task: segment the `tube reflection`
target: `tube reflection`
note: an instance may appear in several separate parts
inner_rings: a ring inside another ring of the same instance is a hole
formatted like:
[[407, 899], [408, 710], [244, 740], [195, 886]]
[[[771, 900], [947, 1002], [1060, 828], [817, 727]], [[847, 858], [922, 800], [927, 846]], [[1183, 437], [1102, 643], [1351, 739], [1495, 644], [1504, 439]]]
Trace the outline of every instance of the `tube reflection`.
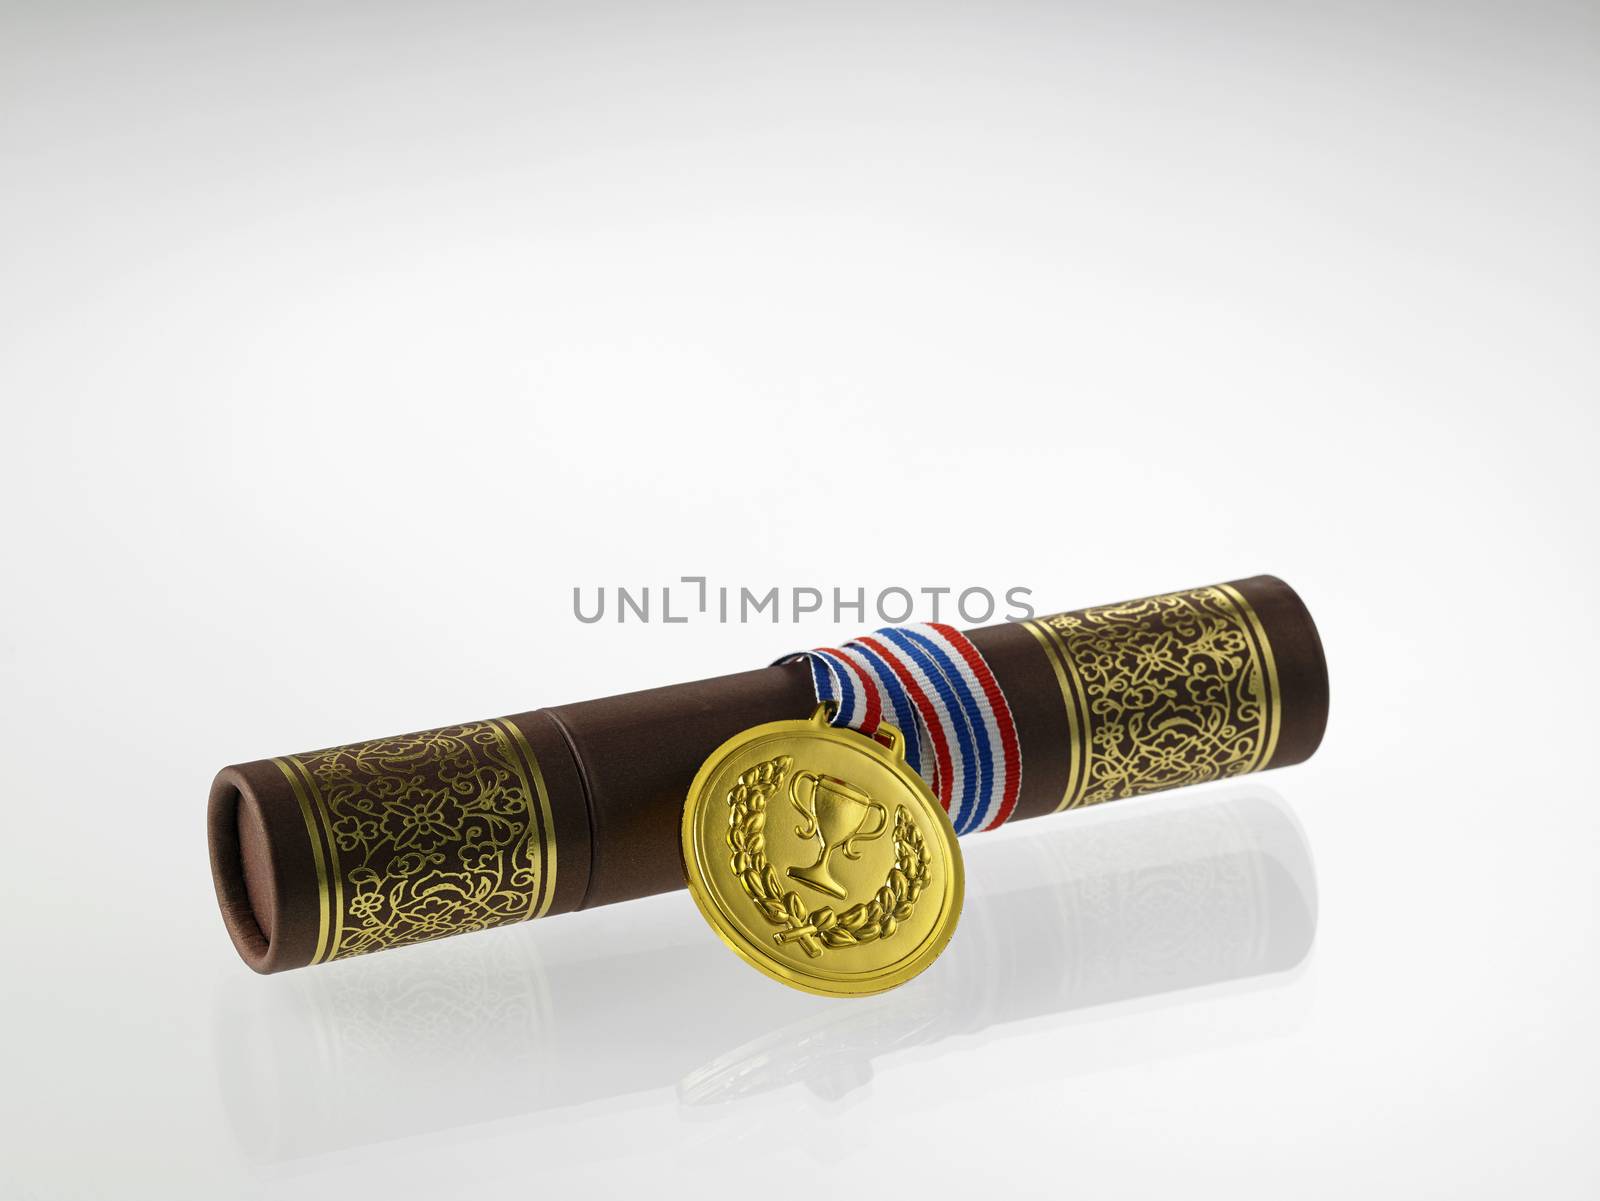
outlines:
[[941, 960], [904, 989], [862, 1001], [828, 1001], [783, 989], [746, 968], [707, 930], [686, 895], [678, 894], [272, 978], [233, 980], [222, 998], [216, 1029], [224, 1099], [242, 1146], [255, 1158], [277, 1160], [659, 1089], [674, 1089], [680, 1105], [694, 1112], [798, 1082], [826, 1099], [844, 1096], [871, 1078], [876, 1060], [913, 1046], [935, 1053], [944, 1040], [1034, 1018], [1284, 973], [1307, 956], [1316, 928], [1316, 891], [1309, 849], [1287, 805], [1253, 782], [1201, 796], [1168, 796], [1033, 822], [964, 842], [969, 891], [959, 931]]

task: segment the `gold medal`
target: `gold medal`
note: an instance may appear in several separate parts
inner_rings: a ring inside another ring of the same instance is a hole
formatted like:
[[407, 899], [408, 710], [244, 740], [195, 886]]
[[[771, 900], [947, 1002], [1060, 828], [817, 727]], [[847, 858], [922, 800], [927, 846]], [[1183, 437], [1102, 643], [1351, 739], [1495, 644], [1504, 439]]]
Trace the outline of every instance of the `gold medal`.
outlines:
[[742, 732], [715, 750], [695, 776], [683, 811], [682, 848], [689, 889], [706, 920], [735, 952], [763, 973], [799, 989], [828, 996], [872, 995], [904, 983], [932, 963], [951, 937], [962, 907], [965, 873], [952, 823], [924, 781], [905, 761], [899, 730], [885, 723], [878, 729], [889, 745], [850, 729], [829, 726], [826, 704], [808, 719], [768, 723]]

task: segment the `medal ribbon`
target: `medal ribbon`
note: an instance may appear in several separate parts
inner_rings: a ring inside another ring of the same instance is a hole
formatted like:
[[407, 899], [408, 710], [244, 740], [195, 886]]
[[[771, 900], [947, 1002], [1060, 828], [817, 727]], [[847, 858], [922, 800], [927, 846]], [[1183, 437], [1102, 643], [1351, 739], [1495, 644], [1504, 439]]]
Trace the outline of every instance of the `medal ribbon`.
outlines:
[[884, 628], [836, 647], [814, 649], [782, 660], [807, 659], [818, 701], [834, 703], [833, 724], [873, 736], [882, 722], [889, 721], [902, 732], [906, 763], [923, 777], [948, 813], [957, 835], [996, 828], [1010, 817], [1018, 797], [1022, 764], [1012, 712], [990, 668], [970, 639], [949, 625], [934, 623]]

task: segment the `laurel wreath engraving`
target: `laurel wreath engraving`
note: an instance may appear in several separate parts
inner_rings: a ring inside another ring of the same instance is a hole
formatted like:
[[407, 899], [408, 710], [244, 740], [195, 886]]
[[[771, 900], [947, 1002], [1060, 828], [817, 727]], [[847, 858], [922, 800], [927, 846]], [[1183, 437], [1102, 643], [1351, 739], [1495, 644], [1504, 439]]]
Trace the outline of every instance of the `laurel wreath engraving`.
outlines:
[[730, 808], [728, 840], [733, 871], [770, 923], [784, 928], [773, 936], [774, 942], [798, 942], [813, 959], [823, 954], [824, 948], [838, 949], [889, 939], [911, 914], [916, 901], [928, 882], [926, 850], [922, 834], [904, 807], [897, 807], [893, 830], [895, 859], [884, 882], [869, 899], [838, 912], [826, 906], [810, 911], [797, 892], [785, 888], [765, 853], [765, 829], [768, 802], [787, 777], [793, 759], [781, 755], [744, 772], [728, 797]]

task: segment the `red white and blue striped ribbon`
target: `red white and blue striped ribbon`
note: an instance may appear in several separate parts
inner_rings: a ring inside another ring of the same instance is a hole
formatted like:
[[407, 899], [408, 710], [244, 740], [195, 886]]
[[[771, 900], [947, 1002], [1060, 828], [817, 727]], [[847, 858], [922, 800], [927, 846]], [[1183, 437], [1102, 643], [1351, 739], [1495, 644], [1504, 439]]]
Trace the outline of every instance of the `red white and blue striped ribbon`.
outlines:
[[950, 816], [957, 835], [996, 828], [1010, 817], [1018, 796], [1022, 768], [1019, 745], [1010, 708], [991, 670], [970, 640], [951, 626], [934, 623], [885, 628], [837, 647], [819, 648], [794, 657], [808, 660], [818, 701], [836, 705], [832, 723], [873, 735], [882, 721], [892, 722], [902, 733], [907, 763], [925, 779]]

